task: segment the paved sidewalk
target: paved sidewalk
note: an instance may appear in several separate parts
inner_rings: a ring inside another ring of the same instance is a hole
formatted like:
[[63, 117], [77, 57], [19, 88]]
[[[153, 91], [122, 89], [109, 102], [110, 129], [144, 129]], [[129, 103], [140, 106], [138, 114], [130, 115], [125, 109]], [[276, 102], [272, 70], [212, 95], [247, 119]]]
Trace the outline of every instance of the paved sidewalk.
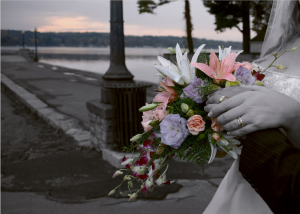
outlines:
[[[48, 177], [35, 175], [33, 177], [26, 175], [31, 183], [38, 182], [35, 184], [52, 186], [61, 189], [54, 185], [64, 186], [66, 182], [74, 182], [80, 188], [86, 188], [86, 198], [82, 201], [75, 199], [71, 202], [50, 198], [46, 193], [24, 192], [18, 192], [18, 188], [12, 192], [2, 192], [2, 213], [28, 213], [32, 214], [47, 213], [53, 213], [57, 214], [64, 213], [125, 213], [141, 212], [146, 213], [202, 213], [208, 204], [225, 174], [233, 161], [231, 158], [218, 159], [206, 167], [204, 176], [194, 164], [171, 160], [168, 176], [171, 179], [176, 179], [176, 183], [165, 188], [156, 187], [155, 194], [150, 194], [145, 198], [132, 203], [127, 203], [128, 198], [122, 197], [107, 197], [107, 192], [115, 186], [117, 180], [111, 179], [112, 174], [115, 169], [95, 153], [88, 154], [78, 151], [68, 155], [68, 159], [64, 157], [47, 157], [40, 161], [36, 160], [31, 161], [31, 166], [26, 169], [24, 165], [13, 165], [30, 173], [48, 168], [58, 174], [56, 179], [48, 180]], [[40, 116], [50, 123], [60, 126], [74, 136], [77, 141], [87, 142], [88, 136], [88, 111], [85, 106], [87, 101], [100, 98], [100, 91], [101, 75], [39, 63], [28, 63], [22, 57], [13, 55], [3, 55], [1, 61], [1, 71], [4, 75], [2, 81], [12, 85], [17, 97], [25, 99], [29, 108], [35, 108]], [[3, 182], [9, 187], [14, 177], [6, 177]], [[66, 170], [73, 171], [66, 177], [58, 177]], [[57, 162], [60, 163], [60, 172], [55, 172]], [[93, 199], [87, 199], [93, 194], [97, 196]], [[151, 94], [146, 98], [151, 100]], [[101, 174], [100, 177], [94, 174]], [[64, 194], [62, 187], [62, 197]], [[100, 171], [95, 173], [96, 169]]]
[[86, 102], [93, 99], [100, 99], [100, 88], [101, 76], [96, 74], [54, 66], [42, 63], [31, 63], [24, 61], [21, 56], [2, 56], [1, 63], [2, 63], [1, 67], [2, 73], [14, 82], [18, 84], [36, 96], [50, 106], [66, 114], [76, 118], [86, 123], [89, 122], [87, 109], [86, 108]]
[[[86, 123], [89, 123], [88, 112], [86, 106], [86, 102], [95, 99], [100, 99], [100, 85], [102, 81], [102, 76], [98, 74], [56, 66], [43, 63], [34, 63], [26, 62], [26, 60], [20, 56], [12, 55], [3, 55], [1, 61], [1, 72], [10, 79], [35, 95], [50, 106], [66, 114], [76, 118]], [[147, 100], [151, 100], [154, 93], [147, 93]]]

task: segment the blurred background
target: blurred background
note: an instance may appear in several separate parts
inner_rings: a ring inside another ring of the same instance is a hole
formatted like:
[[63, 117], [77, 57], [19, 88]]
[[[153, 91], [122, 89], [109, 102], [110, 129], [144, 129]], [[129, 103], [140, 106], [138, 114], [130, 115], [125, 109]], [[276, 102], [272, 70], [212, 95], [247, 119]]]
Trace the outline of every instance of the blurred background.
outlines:
[[[171, 1], [167, 0], [146, 1], [130, 0], [123, 0], [123, 6], [126, 64], [137, 80], [145, 80], [157, 83], [156, 72], [152, 65], [158, 63], [156, 57], [168, 52], [167, 47], [175, 47], [177, 42], [191, 52], [202, 44], [206, 44], [206, 48], [217, 50], [219, 45], [226, 47], [230, 46], [236, 51], [244, 49], [244, 53], [259, 53], [268, 21], [272, 2], [268, 1], [212, 1], [192, 0], [188, 1], [180, 0]], [[25, 48], [34, 50], [34, 28], [37, 28], [39, 62], [41, 62], [104, 74], [109, 66], [110, 22], [110, 2], [105, 0], [97, 1], [24, 1], [1, 1], [1, 50], [17, 51], [23, 44], [23, 36]]]

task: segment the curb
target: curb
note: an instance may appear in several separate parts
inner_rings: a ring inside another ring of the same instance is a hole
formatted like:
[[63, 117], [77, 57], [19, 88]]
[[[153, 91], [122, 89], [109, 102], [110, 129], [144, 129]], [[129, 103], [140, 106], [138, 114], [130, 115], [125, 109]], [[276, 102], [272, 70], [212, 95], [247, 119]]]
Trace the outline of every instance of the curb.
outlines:
[[102, 156], [103, 160], [105, 160], [110, 163], [114, 167], [119, 169], [126, 168], [126, 166], [123, 166], [121, 165], [123, 157], [126, 156], [128, 158], [133, 156], [137, 156], [139, 154], [135, 153], [130, 153], [114, 151], [107, 149], [102, 149]]
[[60, 112], [53, 108], [49, 106], [38, 98], [36, 95], [31, 93], [22, 87], [15, 83], [2, 73], [1, 76], [1, 82], [3, 86], [13, 94], [27, 107], [33, 112], [46, 121], [50, 125], [56, 129], [62, 129], [66, 135], [73, 137], [79, 147], [86, 147], [91, 148], [92, 146], [90, 142], [90, 132], [87, 128], [80, 125], [80, 121]]

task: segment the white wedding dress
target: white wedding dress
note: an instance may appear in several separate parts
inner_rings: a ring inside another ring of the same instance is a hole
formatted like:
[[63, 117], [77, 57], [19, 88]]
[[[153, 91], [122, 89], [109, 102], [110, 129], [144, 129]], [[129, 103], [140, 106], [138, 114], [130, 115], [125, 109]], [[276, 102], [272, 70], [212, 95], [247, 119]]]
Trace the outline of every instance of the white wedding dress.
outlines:
[[[287, 70], [281, 71], [273, 67], [265, 72], [265, 77], [263, 81], [265, 86], [266, 87], [284, 94], [300, 102], [300, 35], [296, 33], [289, 35], [294, 36], [287, 40], [287, 45], [283, 46], [281, 40], [288, 32], [285, 27], [291, 26], [295, 19], [293, 16], [300, 6], [300, 0], [296, 2], [292, 0], [286, 0], [282, 1], [273, 1], [273, 6], [263, 46], [261, 52], [261, 58], [255, 61], [260, 65], [261, 70], [272, 62], [274, 58], [272, 55], [275, 51], [279, 54], [286, 50], [290, 50], [298, 45], [299, 49], [293, 52], [286, 53], [276, 61], [276, 64], [280, 64], [287, 66]], [[268, 214], [272, 212], [268, 206], [260, 196], [243, 177], [239, 170], [239, 160], [236, 160], [231, 167], [222, 181], [212, 200], [204, 212], [204, 214]]]
[[[222, 181], [215, 195], [203, 214], [269, 214], [273, 213], [268, 206], [247, 181], [243, 177], [239, 170], [239, 160], [236, 160], [231, 167]], [[265, 86], [271, 89], [282, 93], [295, 99], [300, 103], [300, 76], [295, 76], [284, 74], [284, 71], [281, 71], [281, 73], [272, 71], [267, 71], [265, 77], [263, 81]], [[300, 75], [300, 67], [298, 72]]]

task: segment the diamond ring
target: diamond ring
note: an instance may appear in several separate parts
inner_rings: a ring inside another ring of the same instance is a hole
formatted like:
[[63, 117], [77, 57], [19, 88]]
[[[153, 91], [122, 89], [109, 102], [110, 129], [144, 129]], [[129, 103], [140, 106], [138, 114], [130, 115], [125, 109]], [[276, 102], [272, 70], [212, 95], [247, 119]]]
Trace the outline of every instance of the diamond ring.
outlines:
[[242, 120], [240, 116], [237, 120], [240, 126], [242, 127], [246, 126], [242, 123], [244, 122]]
[[227, 99], [227, 96], [223, 96], [219, 99], [219, 103], [221, 103], [226, 97]]

